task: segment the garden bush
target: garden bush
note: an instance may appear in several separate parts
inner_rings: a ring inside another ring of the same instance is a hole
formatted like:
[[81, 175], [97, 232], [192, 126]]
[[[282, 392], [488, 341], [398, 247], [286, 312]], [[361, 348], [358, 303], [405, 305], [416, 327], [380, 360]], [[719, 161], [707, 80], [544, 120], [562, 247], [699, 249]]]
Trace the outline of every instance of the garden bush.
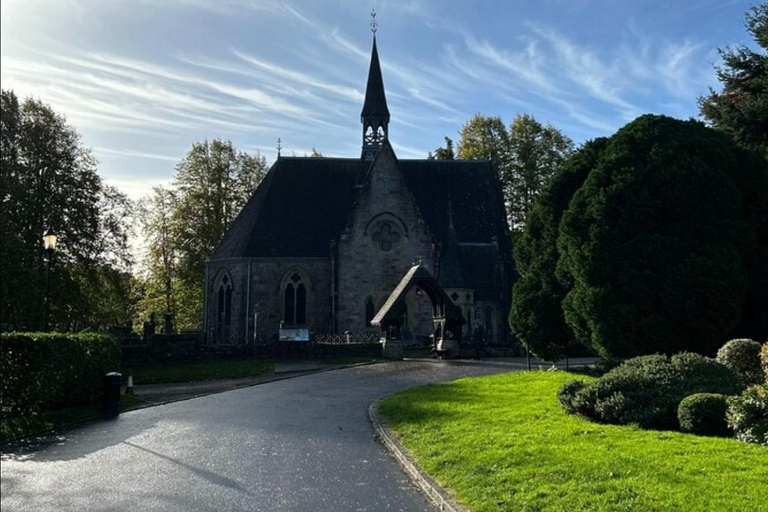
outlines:
[[768, 446], [768, 384], [760, 384], [749, 388], [740, 395], [728, 398], [728, 408], [726, 417], [729, 427], [733, 429], [737, 439], [743, 442], [756, 443]]
[[732, 369], [738, 376], [743, 386], [747, 387], [765, 382], [765, 375], [761, 366], [760, 356], [761, 346], [758, 342], [750, 339], [735, 339], [728, 342], [719, 349], [717, 353], [716, 360], [720, 363]]
[[18, 416], [44, 409], [50, 409], [85, 404], [96, 400], [101, 392], [101, 378], [106, 373], [120, 369], [120, 349], [117, 340], [110, 335], [91, 333], [78, 334], [68, 333], [2, 333], [2, 348], [0, 352], [0, 389], [3, 417]]
[[684, 353], [670, 357], [659, 355], [641, 356], [626, 361], [597, 380], [586, 384], [579, 389], [575, 385], [563, 393], [567, 404], [579, 404], [579, 413], [598, 421], [619, 424], [636, 424], [645, 428], [678, 429], [677, 409], [684, 397], [697, 393], [717, 393], [727, 395], [738, 394], [743, 388], [733, 371], [712, 359], [694, 353]]
[[727, 436], [730, 432], [726, 421], [727, 397], [721, 394], [705, 393], [697, 393], [683, 399], [678, 408], [678, 419], [681, 431], [699, 435], [716, 436]]
[[760, 357], [761, 357], [761, 363], [764, 374], [765, 382], [768, 383], [768, 341], [762, 345]]

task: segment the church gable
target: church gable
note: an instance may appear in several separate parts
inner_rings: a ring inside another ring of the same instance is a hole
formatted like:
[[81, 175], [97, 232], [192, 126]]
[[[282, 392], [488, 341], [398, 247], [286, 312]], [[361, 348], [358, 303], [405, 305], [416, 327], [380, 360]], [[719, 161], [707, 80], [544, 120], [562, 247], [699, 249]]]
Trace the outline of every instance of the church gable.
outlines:
[[366, 304], [371, 300], [378, 306], [385, 299], [416, 260], [420, 260], [425, 268], [435, 272], [435, 242], [401, 171], [391, 146], [385, 141], [362, 181], [358, 196], [350, 212], [346, 227], [340, 236], [337, 248], [338, 256], [338, 313], [339, 325], [354, 326], [357, 330], [366, 328]]
[[[374, 40], [365, 99], [360, 119], [362, 126], [362, 153], [360, 158], [336, 158], [278, 157], [265, 178], [211, 254], [207, 265], [206, 332], [212, 341], [222, 343], [234, 340], [276, 338], [278, 325], [305, 325], [312, 333], [370, 330], [370, 320], [415, 261], [459, 298], [467, 319], [483, 317], [487, 332], [504, 333], [509, 290], [511, 244], [500, 186], [490, 161], [398, 160], [389, 141], [389, 115], [376, 45]], [[432, 332], [432, 308], [428, 299], [415, 288], [401, 302], [397, 314], [411, 328], [411, 334], [426, 337]], [[228, 300], [226, 286], [218, 296], [213, 289], [216, 277], [223, 268], [230, 273], [233, 286]], [[228, 332], [218, 324], [232, 326]]]

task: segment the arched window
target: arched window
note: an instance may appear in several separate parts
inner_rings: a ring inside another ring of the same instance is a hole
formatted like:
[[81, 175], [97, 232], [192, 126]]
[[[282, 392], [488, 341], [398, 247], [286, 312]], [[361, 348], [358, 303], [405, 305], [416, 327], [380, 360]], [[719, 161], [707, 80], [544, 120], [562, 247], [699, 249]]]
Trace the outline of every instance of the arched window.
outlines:
[[375, 315], [375, 309], [372, 297], [369, 296], [366, 301], [365, 306], [365, 327], [371, 327], [370, 323], [373, 319]]
[[216, 339], [221, 343], [228, 343], [230, 338], [230, 334], [232, 311], [232, 294], [233, 288], [231, 280], [228, 273], [225, 270], [219, 280], [219, 285], [217, 291], [217, 304], [216, 325], [215, 329]]
[[304, 276], [297, 271], [289, 273], [288, 279], [284, 280], [283, 291], [283, 323], [289, 325], [303, 325], [307, 324], [307, 315], [308, 283]]

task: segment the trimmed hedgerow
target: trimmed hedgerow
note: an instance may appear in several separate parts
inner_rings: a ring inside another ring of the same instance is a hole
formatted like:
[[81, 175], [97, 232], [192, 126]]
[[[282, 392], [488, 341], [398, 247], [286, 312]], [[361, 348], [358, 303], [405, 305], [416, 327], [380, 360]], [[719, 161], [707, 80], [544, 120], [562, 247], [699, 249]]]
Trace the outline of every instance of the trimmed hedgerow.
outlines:
[[678, 419], [681, 431], [699, 435], [714, 436], [728, 436], [730, 432], [726, 421], [727, 404], [725, 395], [710, 393], [697, 393], [683, 399], [678, 408]]
[[743, 442], [762, 444], [768, 446], [768, 384], [761, 384], [748, 388], [741, 395], [727, 398], [728, 408], [726, 417], [729, 427], [733, 429], [737, 439]]
[[761, 366], [760, 357], [761, 345], [756, 341], [749, 339], [733, 339], [722, 346], [717, 353], [716, 360], [720, 363], [732, 369], [738, 376], [743, 386], [747, 387], [765, 382], [765, 375]]
[[768, 383], [768, 341], [762, 345], [762, 347], [760, 355], [761, 359], [761, 365], [764, 372], [765, 382]]
[[4, 417], [17, 416], [40, 410], [79, 405], [95, 401], [101, 393], [101, 378], [105, 373], [118, 370], [120, 366], [120, 348], [116, 339], [110, 335], [93, 333], [74, 334], [70, 333], [10, 333], [1, 335], [2, 347], [0, 354], [0, 404]]
[[645, 428], [678, 429], [677, 410], [680, 402], [687, 396], [697, 393], [717, 393], [727, 395], [737, 394], [743, 389], [733, 371], [712, 359], [694, 353], [684, 353], [669, 357], [661, 355], [641, 356], [626, 361], [597, 380], [578, 387], [574, 385], [563, 393], [564, 408], [569, 412], [576, 412], [598, 421], [617, 424], [636, 424]]

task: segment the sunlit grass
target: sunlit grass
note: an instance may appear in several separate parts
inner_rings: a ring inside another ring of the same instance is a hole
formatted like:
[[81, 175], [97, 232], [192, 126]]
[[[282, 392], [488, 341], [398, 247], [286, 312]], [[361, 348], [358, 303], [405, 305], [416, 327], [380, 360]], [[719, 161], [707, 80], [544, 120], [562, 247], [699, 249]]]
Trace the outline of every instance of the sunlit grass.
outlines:
[[434, 477], [473, 511], [510, 510], [593, 510], [768, 511], [768, 448], [740, 443], [732, 439], [702, 437], [674, 432], [642, 430], [638, 428], [596, 424], [564, 413], [558, 405], [556, 395], [560, 385], [576, 376], [565, 372], [522, 372], [459, 381], [413, 389], [385, 399], [380, 405], [380, 411], [425, 471]]

